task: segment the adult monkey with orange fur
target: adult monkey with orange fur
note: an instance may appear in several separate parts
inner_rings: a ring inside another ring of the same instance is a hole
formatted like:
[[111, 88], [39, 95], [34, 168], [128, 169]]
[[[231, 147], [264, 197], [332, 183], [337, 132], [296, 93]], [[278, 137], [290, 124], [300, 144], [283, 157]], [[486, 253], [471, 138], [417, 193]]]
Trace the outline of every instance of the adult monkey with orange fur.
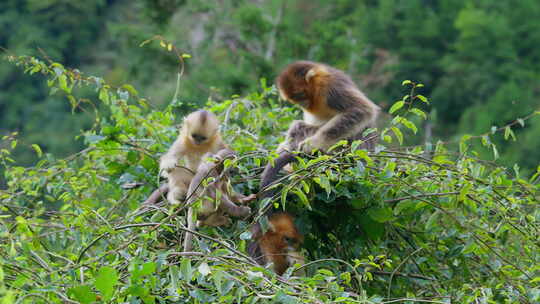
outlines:
[[[185, 198], [190, 183], [200, 164], [202, 158], [207, 152], [216, 153], [220, 150], [226, 148], [221, 138], [219, 131], [219, 121], [213, 113], [205, 110], [199, 110], [190, 114], [185, 118], [178, 137], [171, 146], [167, 153], [162, 156], [160, 160], [160, 171], [162, 175], [168, 179], [169, 188], [167, 198], [170, 203], [174, 204], [178, 204]], [[181, 160], [184, 161], [185, 167], [178, 166]]]
[[[269, 230], [264, 233], [260, 230], [260, 226], [255, 226], [258, 230], [254, 231], [252, 228], [252, 240], [248, 246], [247, 250], [249, 255], [258, 263], [262, 265], [267, 265], [272, 264], [272, 270], [281, 276], [287, 269], [295, 264], [303, 265], [305, 261], [303, 256], [300, 252], [300, 247], [303, 241], [303, 236], [297, 231], [292, 215], [283, 212], [273, 214], [269, 218]], [[303, 272], [299, 272], [298, 275], [303, 275]]]
[[373, 149], [375, 142], [375, 135], [365, 139], [362, 134], [367, 128], [375, 127], [376, 121], [380, 110], [354, 83], [349, 76], [342, 71], [321, 63], [306, 61], [297, 61], [287, 66], [276, 79], [277, 87], [282, 98], [300, 106], [303, 111], [303, 121], [294, 121], [287, 132], [286, 140], [278, 146], [279, 157], [275, 160], [274, 165], [268, 164], [262, 174], [261, 189], [265, 188], [275, 181], [279, 170], [295, 160], [295, 156], [290, 152], [295, 151], [310, 153], [314, 150], [320, 150], [324, 152], [341, 140], [345, 139], [351, 141], [360, 139], [365, 141], [361, 147]]

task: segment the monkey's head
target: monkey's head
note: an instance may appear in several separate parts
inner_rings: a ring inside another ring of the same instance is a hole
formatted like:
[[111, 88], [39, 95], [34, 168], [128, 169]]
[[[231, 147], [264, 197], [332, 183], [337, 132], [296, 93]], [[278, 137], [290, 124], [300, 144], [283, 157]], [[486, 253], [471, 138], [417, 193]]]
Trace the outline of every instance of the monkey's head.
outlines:
[[280, 238], [279, 242], [280, 241], [284, 246], [294, 250], [298, 250], [303, 242], [303, 236], [298, 232], [294, 223], [293, 217], [287, 213], [277, 213], [272, 215], [269, 219], [270, 231], [276, 236]]
[[329, 68], [324, 64], [308, 61], [298, 61], [288, 65], [279, 75], [276, 80], [276, 84], [281, 98], [295, 104], [299, 104], [301, 107], [308, 108], [316, 95], [321, 93], [320, 90], [326, 87], [327, 79], [330, 75]]
[[203, 145], [213, 141], [218, 134], [219, 128], [219, 122], [216, 116], [212, 113], [208, 111], [204, 110], [199, 110], [190, 114], [185, 118], [184, 123], [182, 130], [189, 141], [195, 145]]

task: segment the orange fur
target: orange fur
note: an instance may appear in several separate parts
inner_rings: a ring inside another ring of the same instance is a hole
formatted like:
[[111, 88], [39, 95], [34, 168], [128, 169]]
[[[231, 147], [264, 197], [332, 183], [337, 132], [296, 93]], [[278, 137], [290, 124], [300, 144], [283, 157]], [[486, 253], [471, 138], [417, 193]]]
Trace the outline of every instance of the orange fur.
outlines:
[[[341, 139], [353, 140], [362, 139], [362, 132], [367, 128], [374, 127], [380, 109], [361, 92], [348, 75], [342, 71], [321, 63], [306, 61], [297, 61], [287, 66], [275, 80], [281, 97], [301, 107], [304, 113], [304, 124], [312, 127], [312, 132], [305, 138], [293, 138], [291, 142], [299, 142], [298, 147], [284, 144], [279, 146], [288, 150], [299, 150], [308, 153], [315, 149], [325, 151]], [[289, 129], [288, 139], [294, 130]]]
[[299, 262], [303, 262], [301, 256], [298, 251], [303, 240], [303, 236], [297, 231], [293, 217], [287, 213], [277, 213], [270, 216], [269, 221], [270, 229], [256, 240], [260, 249], [262, 259], [265, 264], [273, 263], [273, 270], [279, 275], [283, 274], [286, 270], [286, 269], [295, 263], [291, 261]]

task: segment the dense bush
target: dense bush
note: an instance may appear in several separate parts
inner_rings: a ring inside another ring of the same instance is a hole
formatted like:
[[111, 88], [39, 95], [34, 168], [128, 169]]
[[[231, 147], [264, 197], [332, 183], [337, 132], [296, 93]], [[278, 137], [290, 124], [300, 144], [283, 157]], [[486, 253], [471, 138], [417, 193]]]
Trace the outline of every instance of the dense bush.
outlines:
[[[540, 40], [540, 2], [536, 0], [406, 0], [285, 0], [263, 1], [244, 0], [224, 1], [176, 0], [102, 0], [77, 2], [62, 0], [1, 0], [0, 5], [0, 50], [19, 54], [38, 55], [103, 77], [110, 84], [119, 85], [128, 82], [144, 93], [149, 103], [162, 108], [175, 92], [175, 84], [171, 76], [176, 70], [174, 56], [156, 51], [157, 45], [138, 48], [140, 42], [156, 34], [161, 34], [192, 55], [181, 89], [184, 105], [188, 102], [202, 106], [208, 98], [223, 100], [234, 94], [246, 95], [257, 89], [258, 78], [272, 79], [284, 65], [299, 59], [321, 61], [345, 70], [375, 102], [387, 110], [399, 95], [402, 79], [414, 79], [426, 84], [423, 92], [434, 100], [429, 115], [429, 135], [436, 140], [454, 140], [468, 133], [477, 134], [495, 126], [499, 127], [540, 107], [538, 84], [540, 65], [540, 56], [536, 49]], [[69, 107], [55, 96], [48, 96], [44, 83], [37, 78], [23, 76], [12, 65], [0, 65], [0, 136], [18, 130], [20, 143], [12, 156], [23, 165], [35, 164], [36, 156], [26, 146], [32, 143], [39, 144], [44, 151], [63, 157], [82, 149], [83, 141], [74, 142], [73, 137], [92, 124], [91, 116], [80, 110], [71, 115]], [[522, 144], [504, 141], [503, 136], [492, 138], [499, 146], [500, 162], [509, 167], [518, 162], [523, 172], [534, 173], [540, 157], [539, 119], [534, 119], [515, 131]], [[491, 156], [489, 150], [476, 149], [484, 160]], [[45, 125], [38, 123], [44, 120], [50, 122]], [[55, 136], [59, 131], [66, 136]]]
[[[459, 153], [449, 150], [444, 142], [406, 147], [402, 142], [414, 141], [417, 125], [426, 115], [418, 106], [429, 102], [416, 92], [422, 85], [406, 81], [407, 95], [389, 110], [394, 116], [380, 132], [381, 145], [373, 152], [356, 149], [358, 142], [334, 155], [302, 156], [293, 173], [283, 178], [280, 191], [270, 202], [297, 214], [299, 227], [306, 237], [305, 252], [308, 260], [306, 277], [278, 277], [263, 267], [256, 265], [244, 254], [249, 223], [241, 221], [226, 229], [201, 229], [197, 248], [201, 252], [181, 253], [179, 241], [184, 231], [184, 209], [165, 206], [142, 206], [143, 202], [158, 185], [158, 158], [177, 135], [172, 105], [162, 111], [154, 108], [130, 85], [114, 87], [98, 77], [88, 76], [53, 62], [46, 63], [35, 58], [11, 56], [10, 60], [30, 74], [39, 73], [46, 75], [51, 92], [65, 96], [73, 108], [95, 111], [94, 125], [82, 132], [86, 148], [68, 158], [58, 159], [33, 145], [40, 160], [32, 167], [21, 167], [12, 162], [10, 152], [17, 144], [17, 134], [6, 136], [0, 156], [8, 187], [0, 192], [2, 219], [0, 227], [0, 293], [3, 303], [218, 303], [416, 303], [534, 303], [540, 301], [538, 178], [540, 170], [529, 180], [514, 172], [477, 158], [470, 143], [477, 141], [497, 153], [490, 139], [491, 133], [464, 137], [459, 141]], [[282, 133], [299, 114], [298, 110], [278, 101], [274, 89], [263, 79], [257, 92], [217, 102], [209, 101], [206, 107], [220, 116], [226, 139], [240, 156], [230, 165], [236, 167], [235, 187], [246, 194], [257, 191], [261, 168], [276, 155], [271, 152], [283, 138]], [[95, 90], [93, 99], [80, 98], [77, 93], [85, 87]], [[513, 125], [492, 132], [511, 138]], [[238, 18], [248, 18], [252, 12], [247, 10]]]

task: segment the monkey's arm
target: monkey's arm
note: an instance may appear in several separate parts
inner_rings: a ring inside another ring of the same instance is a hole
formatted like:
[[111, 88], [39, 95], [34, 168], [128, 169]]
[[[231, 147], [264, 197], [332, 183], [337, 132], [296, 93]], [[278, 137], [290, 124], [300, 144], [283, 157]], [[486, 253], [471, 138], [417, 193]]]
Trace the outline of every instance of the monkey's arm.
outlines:
[[226, 213], [232, 216], [237, 217], [247, 217], [251, 212], [251, 208], [250, 208], [246, 206], [238, 206], [233, 202], [232, 202], [227, 194], [223, 194], [221, 198], [221, 202], [219, 208]]
[[367, 127], [373, 124], [375, 114], [363, 109], [352, 109], [347, 112], [340, 113], [336, 115], [325, 124], [313, 135], [307, 138], [299, 144], [299, 149], [304, 152], [309, 153], [314, 149], [325, 151], [335, 144], [340, 140], [349, 138], [363, 131]]
[[248, 204], [257, 199], [257, 195], [255, 194], [251, 194], [247, 196], [244, 195], [235, 191], [233, 189], [230, 194], [230, 196], [231, 200], [237, 204]]
[[185, 150], [183, 146], [181, 137], [178, 137], [167, 152], [161, 157], [160, 162], [160, 171], [166, 173], [170, 171], [175, 168], [180, 158], [185, 154]]

